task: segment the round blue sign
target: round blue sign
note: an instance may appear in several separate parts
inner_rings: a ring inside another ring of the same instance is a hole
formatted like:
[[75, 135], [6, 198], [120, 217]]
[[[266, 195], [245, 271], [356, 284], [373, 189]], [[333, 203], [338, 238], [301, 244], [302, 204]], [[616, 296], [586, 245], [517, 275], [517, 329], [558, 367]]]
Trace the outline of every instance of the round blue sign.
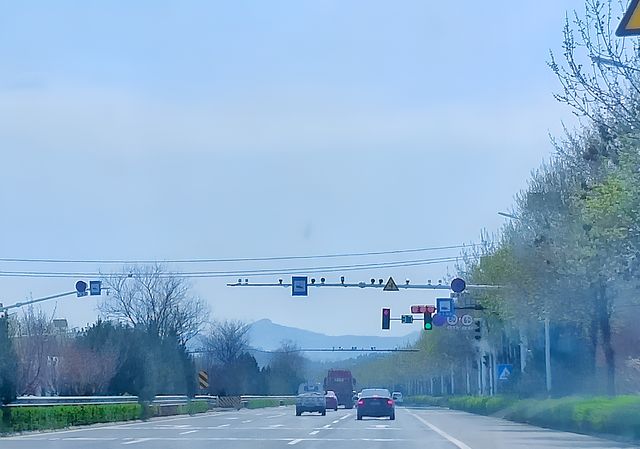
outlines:
[[447, 322], [447, 318], [444, 316], [439, 314], [435, 314], [432, 318], [432, 324], [436, 326], [442, 326]]
[[75, 285], [76, 291], [80, 293], [84, 293], [86, 291], [87, 287], [87, 283], [83, 281], [77, 281]]
[[456, 278], [451, 281], [451, 283], [450, 287], [452, 291], [456, 293], [460, 293], [464, 291], [466, 287], [466, 283], [463, 279], [459, 278]]

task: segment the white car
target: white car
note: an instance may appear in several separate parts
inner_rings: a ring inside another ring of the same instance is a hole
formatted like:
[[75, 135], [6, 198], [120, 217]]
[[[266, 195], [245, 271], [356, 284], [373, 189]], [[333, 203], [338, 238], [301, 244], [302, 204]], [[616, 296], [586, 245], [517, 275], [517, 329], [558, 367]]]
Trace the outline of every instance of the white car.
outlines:
[[392, 394], [392, 398], [396, 404], [402, 404], [403, 402], [403, 396], [401, 392], [393, 392]]

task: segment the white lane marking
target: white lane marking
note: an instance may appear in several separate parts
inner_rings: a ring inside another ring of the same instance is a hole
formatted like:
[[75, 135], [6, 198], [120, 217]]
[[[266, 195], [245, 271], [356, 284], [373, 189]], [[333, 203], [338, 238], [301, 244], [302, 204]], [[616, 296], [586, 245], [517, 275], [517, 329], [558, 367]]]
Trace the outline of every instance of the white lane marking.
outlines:
[[343, 420], [348, 418], [353, 415], [349, 414], [348, 414], [343, 416], [339, 419], [342, 420]]
[[310, 432], [309, 435], [315, 435], [319, 433], [319, 430], [317, 430]]
[[118, 439], [119, 438], [103, 437], [68, 437], [60, 439], [63, 441], [113, 441]]
[[271, 425], [268, 427], [273, 428], [284, 427], [284, 425], [282, 424], [274, 424], [276, 425]]
[[243, 423], [250, 423], [254, 420], [248, 419], [250, 420], [245, 420], [241, 422]]
[[425, 420], [418, 415], [414, 413], [409, 411], [408, 413], [413, 416], [432, 430], [452, 443], [460, 449], [472, 449], [472, 448], [459, 440], [440, 429], [434, 425]]
[[386, 425], [375, 425], [376, 428], [387, 428], [390, 426]]
[[124, 445], [134, 444], [152, 440], [154, 438], [138, 438], [133, 440], [121, 443]]
[[330, 429], [331, 424], [326, 424], [328, 425], [323, 426], [324, 429]]
[[295, 439], [291, 441], [287, 444], [290, 445], [294, 445], [304, 440], [301, 439]]
[[224, 424], [214, 427], [211, 428], [221, 428], [230, 427], [230, 424]]
[[190, 430], [188, 431], [178, 433], [181, 435], [191, 434], [199, 431], [197, 430]]
[[279, 414], [268, 416], [264, 419], [269, 419], [278, 417], [285, 416], [285, 413], [281, 413]]
[[241, 418], [238, 417], [228, 417], [225, 419], [230, 420], [236, 420]]
[[334, 424], [339, 423], [339, 420], [335, 420], [331, 423]]

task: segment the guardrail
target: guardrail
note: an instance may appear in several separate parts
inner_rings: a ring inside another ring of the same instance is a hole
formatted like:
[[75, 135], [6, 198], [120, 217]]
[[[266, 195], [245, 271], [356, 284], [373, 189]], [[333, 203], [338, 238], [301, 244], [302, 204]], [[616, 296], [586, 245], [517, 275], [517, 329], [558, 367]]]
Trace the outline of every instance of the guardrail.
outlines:
[[[138, 403], [138, 396], [21, 396], [9, 405], [9, 407], [32, 406], [63, 405], [86, 405], [109, 404]], [[182, 395], [159, 395], [150, 403], [153, 405], [165, 406], [185, 404], [189, 402], [189, 397]], [[276, 395], [272, 396], [258, 395], [243, 395], [238, 397], [240, 404], [245, 404], [249, 401], [255, 399], [270, 399], [283, 401], [297, 398], [293, 395]], [[223, 407], [221, 398], [217, 396], [207, 395], [196, 395], [193, 400], [208, 400], [210, 408]], [[235, 404], [238, 400], [229, 402], [229, 404]]]

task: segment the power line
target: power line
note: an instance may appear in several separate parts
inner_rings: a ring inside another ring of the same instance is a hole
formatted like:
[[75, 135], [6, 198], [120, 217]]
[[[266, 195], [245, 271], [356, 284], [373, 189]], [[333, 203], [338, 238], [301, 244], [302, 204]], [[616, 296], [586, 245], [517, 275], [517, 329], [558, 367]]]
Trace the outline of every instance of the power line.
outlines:
[[[335, 266], [303, 267], [276, 269], [271, 269], [224, 271], [167, 272], [158, 274], [159, 277], [209, 278], [244, 276], [269, 276], [278, 275], [323, 273], [346, 271], [361, 271], [371, 269], [384, 269], [402, 267], [418, 266], [454, 262], [460, 259], [456, 256], [450, 257], [410, 260], [381, 263], [341, 265]], [[62, 272], [40, 271], [0, 271], [0, 277], [31, 277], [54, 278], [89, 277], [104, 277], [108, 273], [94, 272]], [[125, 277], [128, 273], [115, 273], [115, 275]]]
[[186, 263], [220, 263], [243, 262], [271, 261], [333, 258], [353, 257], [396, 254], [412, 253], [464, 248], [478, 246], [478, 244], [461, 244], [457, 245], [440, 246], [408, 249], [381, 251], [324, 254], [293, 256], [255, 257], [239, 258], [216, 258], [168, 259], [159, 260], [145, 259], [132, 260], [118, 259], [65, 259], [43, 258], [0, 258], [0, 262], [46, 263], [73, 263], [118, 264], [142, 264], [165, 263], [173, 263], [177, 264]]

